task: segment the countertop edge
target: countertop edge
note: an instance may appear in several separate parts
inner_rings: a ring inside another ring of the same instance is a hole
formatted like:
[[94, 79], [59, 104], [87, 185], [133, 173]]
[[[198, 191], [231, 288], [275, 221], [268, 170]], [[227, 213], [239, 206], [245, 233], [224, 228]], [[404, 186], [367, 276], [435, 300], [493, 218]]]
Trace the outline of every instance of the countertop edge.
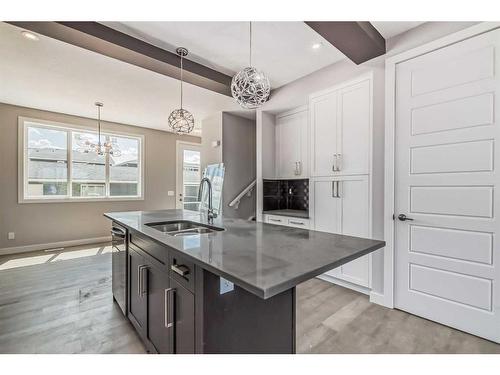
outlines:
[[232, 282], [239, 287], [263, 299], [269, 299], [296, 286], [301, 283], [320, 275], [327, 271], [341, 266], [360, 257], [382, 248], [385, 247], [385, 243], [374, 245], [362, 250], [356, 255], [349, 256], [339, 261], [333, 262], [308, 272], [303, 275], [293, 278], [285, 282], [276, 285], [268, 289], [263, 289], [257, 288], [250, 284], [232, 275], [226, 273], [214, 267], [183, 251], [171, 246], [165, 244], [161, 242], [141, 231], [131, 227], [118, 219], [112, 217], [105, 212], [103, 216], [124, 226], [130, 230], [140, 233], [161, 246], [167, 247], [177, 252], [183, 256], [187, 257], [197, 265], [210, 272], [220, 277], [222, 277]]

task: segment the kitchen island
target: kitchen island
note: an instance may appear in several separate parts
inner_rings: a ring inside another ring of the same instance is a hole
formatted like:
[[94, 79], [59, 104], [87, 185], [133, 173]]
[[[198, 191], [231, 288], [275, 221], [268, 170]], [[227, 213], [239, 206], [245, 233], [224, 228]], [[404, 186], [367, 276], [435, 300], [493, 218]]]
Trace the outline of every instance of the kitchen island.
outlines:
[[216, 218], [213, 223], [208, 223], [205, 215], [193, 211], [177, 210], [160, 210], [162, 211], [106, 213], [106, 217], [127, 229], [127, 316], [136, 329], [150, 352], [167, 353], [295, 353], [295, 286], [303, 282], [384, 246], [383, 241], [299, 229], [237, 219]]

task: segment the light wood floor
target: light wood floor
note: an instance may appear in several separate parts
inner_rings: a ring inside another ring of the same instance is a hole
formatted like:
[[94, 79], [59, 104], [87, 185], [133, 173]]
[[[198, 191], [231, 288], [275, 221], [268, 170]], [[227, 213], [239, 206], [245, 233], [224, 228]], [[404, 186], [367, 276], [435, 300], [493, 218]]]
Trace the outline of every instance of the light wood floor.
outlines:
[[[44, 251], [18, 255], [0, 257], [0, 353], [144, 353], [145, 349], [133, 329], [112, 299], [111, 286], [111, 257], [109, 245], [104, 244], [77, 247], [56, 251]], [[500, 353], [500, 345], [473, 336], [401, 311], [389, 309], [369, 303], [367, 296], [314, 278], [297, 288], [298, 301], [297, 312], [297, 352], [302, 353]]]

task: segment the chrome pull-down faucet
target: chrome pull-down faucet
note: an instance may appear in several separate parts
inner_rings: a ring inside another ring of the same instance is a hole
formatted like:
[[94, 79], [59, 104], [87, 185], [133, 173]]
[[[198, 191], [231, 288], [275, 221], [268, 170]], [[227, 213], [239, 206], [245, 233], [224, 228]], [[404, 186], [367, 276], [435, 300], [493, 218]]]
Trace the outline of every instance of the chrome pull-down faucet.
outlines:
[[217, 217], [217, 214], [213, 212], [212, 199], [212, 185], [210, 180], [206, 177], [204, 177], [200, 182], [198, 196], [198, 201], [200, 201], [200, 206], [201, 208], [201, 204], [202, 194], [205, 181], [206, 182], [208, 186], [208, 202], [207, 219], [210, 224], [211, 224], [213, 223], [213, 219]]

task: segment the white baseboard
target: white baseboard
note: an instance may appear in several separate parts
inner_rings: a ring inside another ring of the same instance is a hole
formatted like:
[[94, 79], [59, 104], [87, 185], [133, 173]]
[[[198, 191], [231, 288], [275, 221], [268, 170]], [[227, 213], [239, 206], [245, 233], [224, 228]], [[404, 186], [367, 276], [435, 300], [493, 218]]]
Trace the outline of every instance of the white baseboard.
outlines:
[[394, 308], [393, 307], [392, 303], [388, 303], [388, 302], [385, 295], [381, 293], [373, 291], [371, 291], [369, 295], [370, 297], [370, 302], [386, 307], [390, 308]]
[[84, 239], [64, 241], [50, 243], [29, 245], [13, 247], [3, 248], [0, 249], [0, 256], [5, 255], [9, 255], [35, 251], [42, 250], [64, 247], [76, 246], [81, 245], [89, 244], [107, 242], [111, 242], [111, 236], [107, 236], [105, 237], [100, 237]]
[[364, 294], [369, 295], [370, 295], [371, 290], [368, 288], [348, 282], [334, 277], [323, 274], [316, 277], [320, 279], [334, 284], [336, 284], [346, 288], [351, 289]]

